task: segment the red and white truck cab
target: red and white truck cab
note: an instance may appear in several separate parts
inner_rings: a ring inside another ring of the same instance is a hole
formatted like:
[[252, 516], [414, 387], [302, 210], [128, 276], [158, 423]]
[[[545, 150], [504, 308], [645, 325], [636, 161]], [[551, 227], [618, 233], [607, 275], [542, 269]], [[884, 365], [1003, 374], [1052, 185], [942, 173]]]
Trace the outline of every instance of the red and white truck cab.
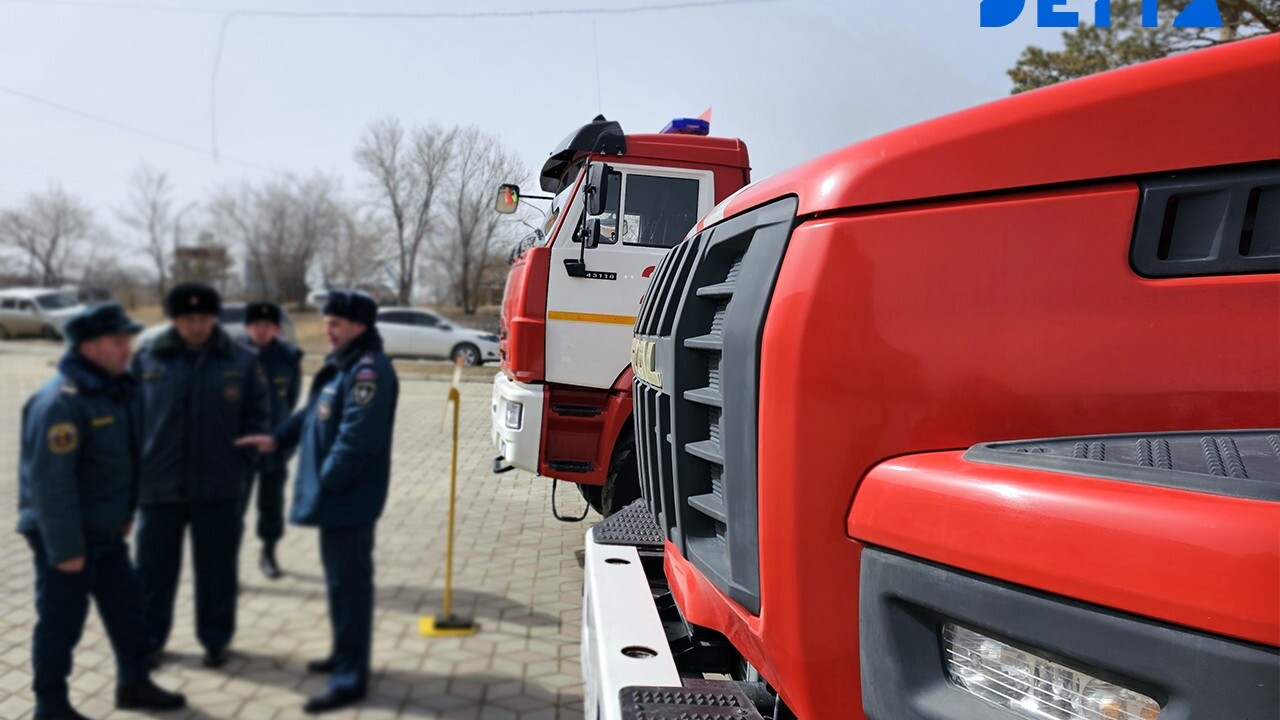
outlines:
[[[607, 514], [640, 496], [631, 424], [632, 408], [631, 342], [636, 313], [656, 265], [705, 213], [749, 182], [748, 150], [742, 140], [708, 137], [709, 121], [676, 119], [660, 134], [625, 134], [619, 123], [600, 117], [570, 134], [553, 152], [540, 172], [540, 189], [554, 197], [544, 223], [517, 248], [507, 281], [502, 311], [501, 372], [495, 377], [492, 398], [492, 436], [499, 453], [494, 462], [495, 473], [514, 468], [577, 484], [595, 510]], [[519, 188], [505, 185], [499, 192], [498, 211], [513, 212], [519, 200]]]

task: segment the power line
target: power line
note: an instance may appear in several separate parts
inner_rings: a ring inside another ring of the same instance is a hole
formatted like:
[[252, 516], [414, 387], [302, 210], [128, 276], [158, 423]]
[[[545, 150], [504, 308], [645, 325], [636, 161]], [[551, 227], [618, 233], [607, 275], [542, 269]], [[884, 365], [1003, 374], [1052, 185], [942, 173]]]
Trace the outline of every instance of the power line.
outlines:
[[428, 11], [335, 11], [226, 9], [222, 8], [187, 6], [171, 6], [115, 2], [92, 2], [88, 0], [0, 0], [0, 3], [31, 5], [46, 7], [65, 7], [179, 14], [226, 15], [296, 19], [491, 19], [576, 15], [619, 15], [773, 2], [778, 0], [706, 0], [618, 7], [568, 8], [555, 8], [551, 9], [442, 12]]
[[[771, 3], [777, 0], [702, 0], [669, 3], [597, 8], [567, 8], [494, 11], [431, 12], [325, 11], [233, 10], [225, 15], [220, 29], [210, 82], [210, 117], [211, 151], [215, 160], [219, 157], [217, 119], [217, 84], [227, 34], [233, 20], [240, 18], [266, 18], [304, 20], [331, 19], [396, 20], [455, 20], [500, 19], [579, 15], [602, 16], [616, 16], [646, 13], [713, 8], [737, 5]], [[79, 0], [58, 0], [66, 2], [74, 2]]]
[[[691, 0], [661, 4], [647, 4], [616, 7], [556, 8], [498, 11], [336, 11], [225, 9], [189, 6], [166, 6], [119, 2], [90, 2], [86, 0], [0, 0], [0, 3], [35, 5], [46, 7], [66, 7], [180, 14], [221, 15], [222, 19], [210, 80], [210, 152], [215, 161], [219, 160], [217, 117], [217, 84], [227, 35], [232, 22], [238, 18], [254, 18], [300, 20], [446, 20], [515, 19], [538, 17], [591, 16], [614, 16], [716, 8], [739, 5], [773, 3], [779, 0]], [[34, 97], [5, 89], [12, 94], [119, 128], [192, 150], [192, 146]], [[597, 95], [600, 102], [599, 71], [597, 66]], [[241, 164], [264, 169], [244, 161], [232, 160]]]
[[[208, 157], [208, 149], [129, 125], [18, 90], [0, 85], [0, 92], [18, 98], [123, 131], [196, 153]], [[278, 171], [251, 162], [227, 156], [227, 161], [257, 170], [273, 173]]]
[[146, 12], [158, 12], [176, 14], [194, 14], [221, 15], [226, 13], [227, 9], [153, 5], [111, 2], [101, 3], [82, 0], [0, 0], [0, 2], [11, 4], [34, 5], [45, 7], [65, 7]]

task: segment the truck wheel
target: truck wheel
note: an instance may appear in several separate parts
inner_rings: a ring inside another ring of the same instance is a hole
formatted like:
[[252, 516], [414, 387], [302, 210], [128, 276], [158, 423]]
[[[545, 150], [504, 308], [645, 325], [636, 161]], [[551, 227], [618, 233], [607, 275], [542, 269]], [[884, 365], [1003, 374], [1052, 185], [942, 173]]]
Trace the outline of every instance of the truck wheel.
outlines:
[[582, 496], [594, 511], [602, 515], [604, 514], [602, 500], [602, 496], [603, 486], [586, 485], [578, 484], [578, 488]]
[[474, 345], [468, 343], [464, 343], [455, 347], [451, 354], [451, 359], [456, 363], [460, 357], [464, 366], [471, 367], [481, 365], [482, 359], [479, 349]]
[[614, 450], [605, 484], [602, 489], [601, 514], [606, 517], [620, 511], [641, 497], [638, 468], [635, 450], [635, 440], [634, 433], [624, 432]]
[[12, 339], [12, 336], [6, 327], [0, 324], [0, 340], [7, 340]]
[[50, 325], [44, 325], [41, 331], [41, 335], [44, 339], [56, 341], [60, 339], [60, 336], [56, 330]]

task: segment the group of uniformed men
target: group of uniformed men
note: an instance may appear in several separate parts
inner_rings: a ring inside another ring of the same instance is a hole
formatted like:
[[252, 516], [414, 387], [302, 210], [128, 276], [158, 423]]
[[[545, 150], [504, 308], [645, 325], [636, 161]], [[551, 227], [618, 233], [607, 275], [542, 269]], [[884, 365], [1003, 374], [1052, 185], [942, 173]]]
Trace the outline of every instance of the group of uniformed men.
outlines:
[[[134, 355], [131, 343], [142, 328], [115, 302], [89, 306], [65, 325], [68, 347], [53, 377], [24, 406], [20, 459], [19, 529], [34, 554], [37, 619], [32, 647], [36, 720], [81, 720], [69, 701], [67, 681], [92, 598], [102, 618], [117, 661], [116, 707], [133, 710], [167, 710], [185, 707], [185, 697], [154, 685], [149, 674], [164, 662], [182, 564], [184, 537], [190, 532], [195, 579], [196, 636], [204, 649], [203, 665], [214, 669], [226, 664], [235, 630], [239, 551], [248, 504], [257, 477], [258, 534], [262, 542], [259, 567], [269, 579], [282, 576], [274, 548], [283, 535], [285, 467], [294, 450], [299, 452], [291, 517], [293, 524], [318, 527], [333, 639], [331, 655], [308, 663], [308, 671], [329, 674], [326, 691], [308, 700], [303, 709], [316, 714], [359, 702], [368, 690], [372, 635], [375, 525], [386, 503], [398, 381], [376, 329], [377, 305], [371, 297], [355, 291], [332, 291], [322, 311], [330, 350], [301, 410], [293, 412], [300, 394], [301, 352], [281, 339], [281, 308], [264, 302], [246, 306], [246, 338], [237, 342], [217, 323], [222, 301], [213, 287], [183, 283], [168, 293], [165, 309], [173, 324]], [[125, 545], [137, 516], [135, 562]]]

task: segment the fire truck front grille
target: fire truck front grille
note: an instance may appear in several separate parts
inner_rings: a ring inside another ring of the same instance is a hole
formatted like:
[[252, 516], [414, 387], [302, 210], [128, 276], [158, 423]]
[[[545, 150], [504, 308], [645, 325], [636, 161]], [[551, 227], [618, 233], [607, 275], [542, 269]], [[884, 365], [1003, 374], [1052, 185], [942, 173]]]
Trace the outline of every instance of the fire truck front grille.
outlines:
[[634, 400], [638, 459], [643, 495], [667, 537], [691, 563], [727, 594], [752, 612], [759, 612], [758, 527], [756, 465], [760, 344], [766, 311], [795, 215], [795, 199], [785, 199], [729, 220], [676, 247], [659, 266], [636, 323], [637, 360], [647, 365], [636, 370]]

